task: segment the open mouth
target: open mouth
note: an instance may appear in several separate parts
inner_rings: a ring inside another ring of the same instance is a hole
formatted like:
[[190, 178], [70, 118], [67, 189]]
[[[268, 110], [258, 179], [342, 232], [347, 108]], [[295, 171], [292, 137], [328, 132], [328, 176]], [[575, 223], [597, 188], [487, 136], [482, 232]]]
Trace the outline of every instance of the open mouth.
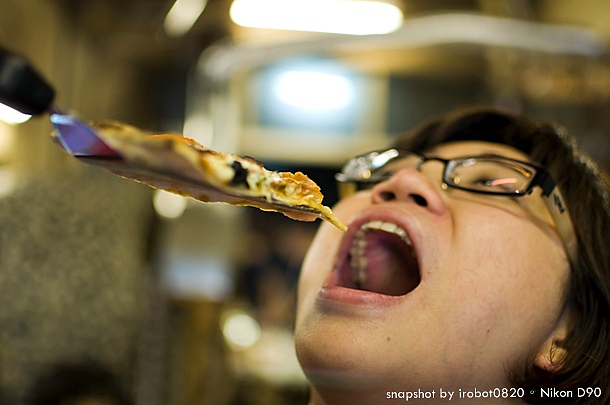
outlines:
[[347, 255], [347, 259], [339, 271], [339, 286], [343, 287], [393, 296], [399, 296], [408, 294], [418, 286], [421, 280], [418, 261], [410, 238], [403, 228], [394, 223], [376, 220], [364, 223], [353, 235]]

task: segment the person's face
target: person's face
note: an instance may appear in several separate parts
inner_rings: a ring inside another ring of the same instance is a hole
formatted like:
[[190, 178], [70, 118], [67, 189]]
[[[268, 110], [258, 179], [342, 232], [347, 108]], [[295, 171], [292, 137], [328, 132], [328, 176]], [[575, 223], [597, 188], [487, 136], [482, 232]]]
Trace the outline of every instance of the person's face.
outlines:
[[[400, 169], [389, 179], [341, 201], [332, 211], [350, 228], [344, 233], [325, 223], [321, 226], [304, 261], [299, 286], [295, 337], [298, 357], [316, 392], [325, 390], [388, 391], [395, 389], [481, 389], [508, 386], [507, 369], [522, 365], [537, 354], [562, 323], [563, 296], [569, 273], [569, 265], [545, 204], [538, 193], [518, 198], [484, 195], [442, 187], [442, 163], [428, 160], [419, 171], [408, 168]], [[508, 146], [482, 142], [459, 142], [437, 146], [426, 154], [444, 158], [451, 158], [490, 153], [521, 160], [528, 160], [524, 154]]]

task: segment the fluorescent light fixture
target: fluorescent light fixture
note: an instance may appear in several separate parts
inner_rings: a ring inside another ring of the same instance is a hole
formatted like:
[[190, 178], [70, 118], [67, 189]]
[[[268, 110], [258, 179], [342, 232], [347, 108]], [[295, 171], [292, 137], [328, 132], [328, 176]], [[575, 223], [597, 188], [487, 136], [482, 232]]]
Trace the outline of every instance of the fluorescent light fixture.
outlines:
[[236, 24], [247, 27], [319, 32], [358, 35], [385, 34], [398, 30], [403, 22], [403, 15], [400, 9], [392, 4], [380, 1], [350, 0], [234, 0], [230, 9], [230, 17]]
[[309, 110], [335, 110], [343, 108], [349, 104], [354, 98], [354, 92], [353, 83], [345, 77], [336, 74], [311, 71], [300, 71], [289, 71], [281, 73], [275, 80], [273, 92], [276, 98], [282, 102], [292, 106]]
[[0, 120], [13, 125], [23, 123], [30, 119], [32, 115], [24, 114], [4, 104], [0, 103]]
[[207, 0], [176, 0], [176, 1], [166, 16], [163, 27], [167, 35], [173, 37], [180, 37], [187, 33], [192, 27], [203, 12], [207, 4]]
[[331, 59], [316, 57], [300, 57], [287, 59], [263, 68], [254, 75], [248, 95], [256, 106], [252, 111], [255, 122], [262, 127], [279, 128], [300, 133], [350, 134], [355, 131], [359, 122], [356, 117], [361, 113], [362, 104], [360, 96], [365, 86], [359, 75], [347, 65]]

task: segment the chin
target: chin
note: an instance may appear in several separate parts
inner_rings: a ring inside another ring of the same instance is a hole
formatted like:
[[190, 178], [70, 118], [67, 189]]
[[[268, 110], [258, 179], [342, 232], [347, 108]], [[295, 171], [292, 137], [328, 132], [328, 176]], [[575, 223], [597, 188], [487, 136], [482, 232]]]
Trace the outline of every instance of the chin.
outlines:
[[[374, 390], [388, 385], [388, 362], [382, 360], [386, 357], [378, 350], [371, 351], [368, 343], [354, 345], [353, 340], [348, 336], [341, 338], [334, 338], [331, 334], [337, 331], [326, 332], [322, 330], [297, 332], [295, 345], [298, 359], [305, 374], [311, 385], [319, 389], [352, 390], [356, 387], [361, 389]], [[371, 353], [367, 356], [363, 351], [367, 351]]]

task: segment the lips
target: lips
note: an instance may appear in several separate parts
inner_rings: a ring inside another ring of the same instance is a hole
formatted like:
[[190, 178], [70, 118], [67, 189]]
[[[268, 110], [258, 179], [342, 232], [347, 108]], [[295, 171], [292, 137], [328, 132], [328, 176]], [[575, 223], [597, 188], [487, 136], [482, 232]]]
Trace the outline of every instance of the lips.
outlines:
[[350, 231], [344, 238], [334, 273], [329, 279], [334, 286], [359, 291], [387, 296], [403, 296], [408, 294], [419, 285], [421, 278], [417, 255], [405, 226], [390, 219], [365, 219], [353, 223]]

